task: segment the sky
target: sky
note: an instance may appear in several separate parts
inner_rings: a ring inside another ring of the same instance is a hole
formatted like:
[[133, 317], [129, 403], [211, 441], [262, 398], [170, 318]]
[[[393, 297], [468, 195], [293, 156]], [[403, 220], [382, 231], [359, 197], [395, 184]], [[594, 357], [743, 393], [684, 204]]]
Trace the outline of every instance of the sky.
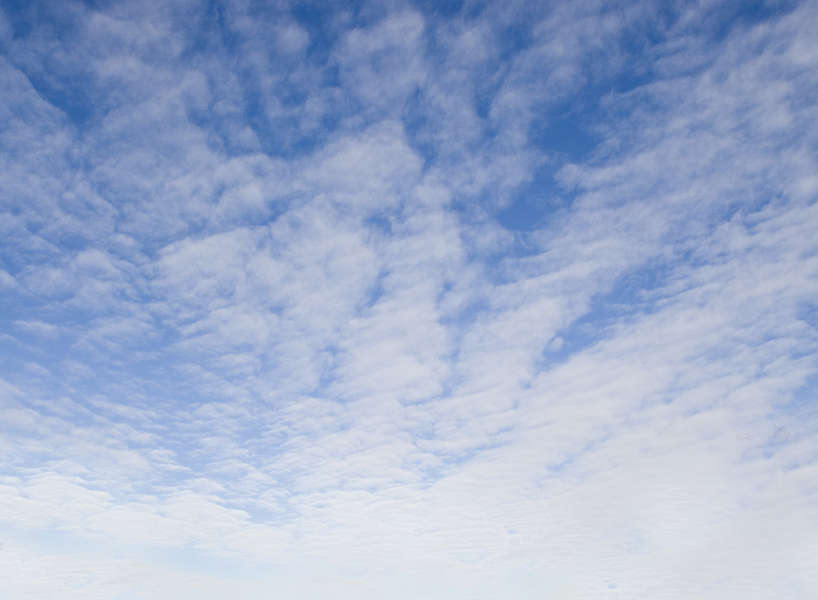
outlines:
[[395, 2], [3, 0], [0, 17], [0, 598], [33, 600], [310, 599], [799, 600], [818, 595], [818, 124], [818, 3], [759, 1]]

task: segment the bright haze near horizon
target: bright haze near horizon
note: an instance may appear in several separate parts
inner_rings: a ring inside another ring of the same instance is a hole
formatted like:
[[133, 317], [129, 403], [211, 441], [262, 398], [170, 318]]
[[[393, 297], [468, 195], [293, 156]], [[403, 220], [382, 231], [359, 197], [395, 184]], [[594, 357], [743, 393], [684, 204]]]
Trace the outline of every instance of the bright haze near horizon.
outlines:
[[0, 11], [0, 598], [13, 600], [536, 599], [805, 600], [818, 592], [818, 2], [341, 2], [5, 0]]

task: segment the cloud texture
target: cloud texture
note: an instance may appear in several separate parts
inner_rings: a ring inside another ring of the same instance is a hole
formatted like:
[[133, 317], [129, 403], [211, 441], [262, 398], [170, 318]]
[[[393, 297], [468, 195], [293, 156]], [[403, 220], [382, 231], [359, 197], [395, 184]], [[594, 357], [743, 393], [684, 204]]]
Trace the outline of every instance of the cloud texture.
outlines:
[[8, 598], [122, 599], [220, 598], [364, 598], [803, 599], [818, 593], [818, 80], [817, 3], [728, 3], [358, 3], [352, 4], [183, 2], [43, 3], [4, 6], [0, 15], [0, 443], [0, 579]]

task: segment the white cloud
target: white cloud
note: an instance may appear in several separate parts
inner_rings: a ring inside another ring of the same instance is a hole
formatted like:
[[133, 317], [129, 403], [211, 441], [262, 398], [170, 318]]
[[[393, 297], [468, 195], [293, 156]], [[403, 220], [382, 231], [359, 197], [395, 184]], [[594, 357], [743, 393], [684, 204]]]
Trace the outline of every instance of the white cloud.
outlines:
[[[259, 12], [235, 2], [217, 16], [171, 5], [152, 9], [138, 3], [99, 11], [72, 5], [64, 13], [40, 13], [31, 33], [2, 38], [5, 111], [0, 264], [6, 365], [0, 372], [0, 522], [5, 529], [0, 570], [13, 596], [82, 598], [267, 597], [272, 590], [295, 597], [381, 597], [804, 598], [817, 588], [815, 482], [816, 262], [815, 148], [814, 7], [809, 3], [713, 34], [719, 10], [693, 4], [674, 18], [653, 7], [468, 7], [454, 17], [403, 9], [326, 14], [317, 22], [282, 7]], [[493, 216], [514, 202], [544, 165], [555, 168], [555, 183], [537, 194], [568, 199], [530, 231], [508, 231]], [[537, 142], [532, 129], [557, 117], [573, 101], [598, 145], [568, 160]], [[69, 96], [98, 99], [81, 118], [73, 113]], [[73, 27], [75, 41], [56, 37], [50, 20]]]

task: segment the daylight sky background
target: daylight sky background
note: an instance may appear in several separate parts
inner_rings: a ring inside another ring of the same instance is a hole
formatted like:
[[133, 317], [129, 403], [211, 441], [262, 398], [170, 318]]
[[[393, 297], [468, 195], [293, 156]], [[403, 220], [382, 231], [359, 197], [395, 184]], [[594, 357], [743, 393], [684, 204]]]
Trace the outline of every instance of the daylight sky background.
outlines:
[[818, 595], [818, 10], [816, 2], [495, 2], [3, 1], [0, 21], [0, 597], [11, 599], [598, 599], [801, 600]]

